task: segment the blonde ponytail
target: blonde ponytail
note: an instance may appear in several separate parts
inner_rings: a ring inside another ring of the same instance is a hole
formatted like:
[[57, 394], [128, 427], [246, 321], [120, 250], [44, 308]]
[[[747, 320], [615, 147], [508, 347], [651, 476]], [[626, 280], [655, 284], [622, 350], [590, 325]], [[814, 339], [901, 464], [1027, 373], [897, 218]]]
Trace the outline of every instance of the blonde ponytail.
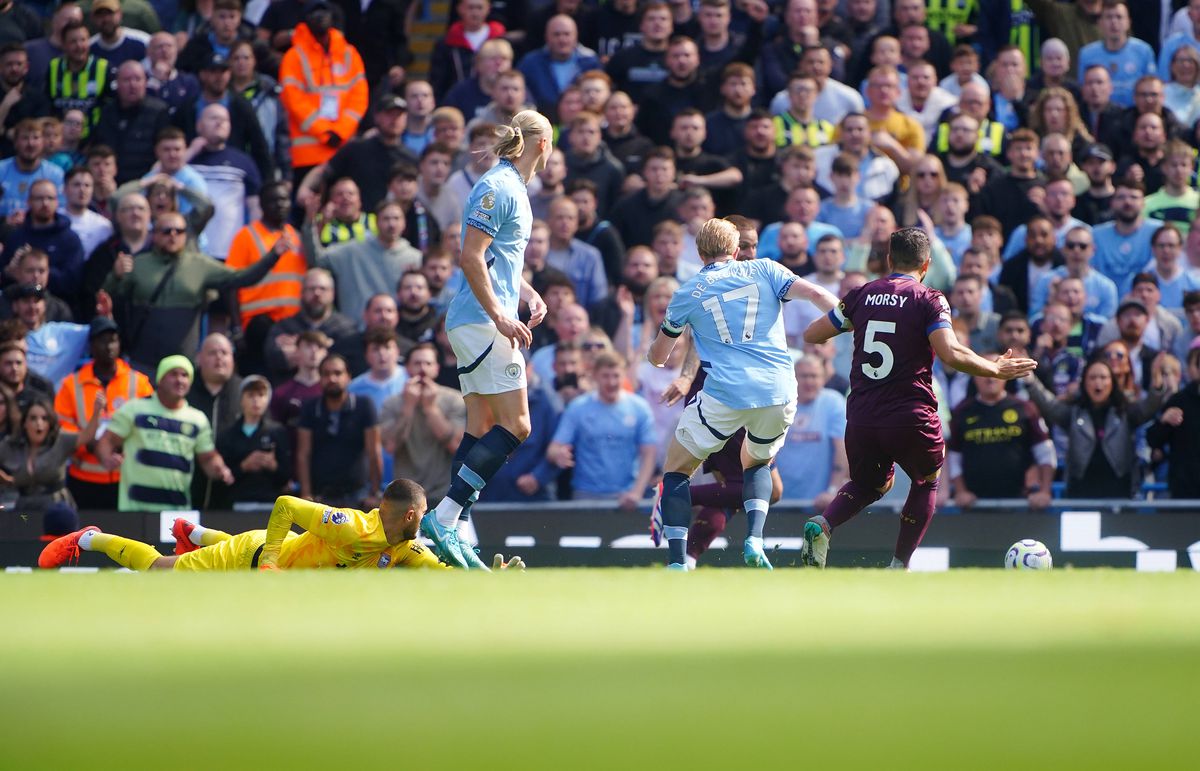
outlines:
[[526, 140], [531, 138], [535, 141], [552, 131], [549, 121], [535, 110], [523, 110], [515, 115], [510, 124], [497, 126], [495, 133], [497, 141], [493, 148], [495, 156], [512, 161], [525, 153]]

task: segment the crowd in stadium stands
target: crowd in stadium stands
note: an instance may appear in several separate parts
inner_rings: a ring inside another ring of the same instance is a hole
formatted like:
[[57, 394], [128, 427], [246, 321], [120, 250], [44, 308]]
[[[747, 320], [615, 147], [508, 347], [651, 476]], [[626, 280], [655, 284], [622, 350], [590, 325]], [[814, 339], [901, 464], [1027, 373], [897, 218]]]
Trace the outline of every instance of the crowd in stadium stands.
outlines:
[[[1041, 362], [1034, 379], [1007, 385], [936, 368], [949, 456], [947, 495], [964, 508], [986, 498], [1116, 497], [1200, 498], [1200, 228], [1191, 227], [1200, 205], [1200, 0], [511, 0], [458, 0], [431, 54], [410, 52], [410, 36], [432, 7], [416, 0], [21, 0], [0, 0], [0, 320], [0, 494], [11, 507], [219, 508], [293, 492], [337, 503], [371, 503], [394, 475], [416, 479], [435, 500], [445, 493], [466, 415], [442, 313], [463, 282], [457, 267], [463, 203], [476, 179], [498, 161], [490, 152], [495, 125], [532, 106], [552, 119], [557, 151], [528, 188], [535, 218], [525, 272], [550, 309], [528, 353], [532, 434], [485, 491], [484, 501], [611, 500], [631, 509], [647, 494], [682, 406], [661, 396], [689, 390], [682, 353], [657, 370], [644, 357], [674, 290], [701, 267], [693, 234], [708, 217], [737, 215], [744, 253], [779, 262], [839, 295], [887, 271], [887, 237], [896, 227], [923, 227], [935, 244], [927, 282], [947, 295], [958, 336], [984, 355], [1011, 349]], [[778, 459], [786, 498], [825, 500], [846, 478], [843, 432], [851, 336], [814, 347], [801, 339], [816, 311], [798, 302], [784, 314], [799, 381], [797, 420]]]

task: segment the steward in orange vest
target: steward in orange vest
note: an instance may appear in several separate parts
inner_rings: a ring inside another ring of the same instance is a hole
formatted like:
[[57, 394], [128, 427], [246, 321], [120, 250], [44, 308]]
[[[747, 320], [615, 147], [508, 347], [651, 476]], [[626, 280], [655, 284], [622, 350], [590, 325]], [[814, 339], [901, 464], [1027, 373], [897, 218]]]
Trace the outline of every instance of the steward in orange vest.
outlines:
[[288, 114], [293, 168], [307, 168], [327, 162], [340, 146], [354, 136], [367, 108], [368, 90], [363, 63], [356, 49], [348, 43], [341, 32], [332, 28], [332, 12], [328, 0], [311, 0], [305, 5], [306, 21], [296, 26], [292, 39], [292, 48], [284, 54], [280, 67], [281, 101]]
[[308, 265], [299, 251], [300, 237], [293, 227], [285, 222], [290, 206], [290, 195], [286, 183], [273, 182], [265, 186], [260, 197], [262, 219], [245, 226], [234, 235], [225, 264], [232, 269], [241, 269], [254, 264], [274, 250], [280, 252], [281, 256], [269, 273], [257, 284], [239, 289], [237, 295], [241, 323], [244, 329], [258, 316], [266, 315], [272, 323], [293, 315], [300, 310], [303, 277]]
[[[64, 379], [59, 388], [55, 402], [55, 407], [61, 426], [67, 431], [81, 431], [90, 419], [97, 392], [103, 388], [107, 401], [97, 439], [114, 413], [127, 402], [151, 395], [154, 390], [148, 378], [120, 358], [121, 347], [117, 324], [109, 317], [97, 317], [90, 323], [89, 342], [92, 361]], [[73, 456], [68, 472], [68, 487], [80, 510], [115, 510], [117, 506], [119, 472], [106, 469], [95, 454], [86, 446], [80, 445]]]

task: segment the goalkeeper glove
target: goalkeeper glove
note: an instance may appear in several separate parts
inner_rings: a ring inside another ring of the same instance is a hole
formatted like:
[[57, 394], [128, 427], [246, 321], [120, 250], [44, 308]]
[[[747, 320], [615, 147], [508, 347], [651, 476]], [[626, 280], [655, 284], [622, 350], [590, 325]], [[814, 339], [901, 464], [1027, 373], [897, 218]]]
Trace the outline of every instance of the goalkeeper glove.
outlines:
[[494, 571], [501, 570], [513, 570], [524, 571], [526, 566], [520, 556], [514, 556], [507, 562], [504, 561], [502, 553], [494, 556], [492, 568]]

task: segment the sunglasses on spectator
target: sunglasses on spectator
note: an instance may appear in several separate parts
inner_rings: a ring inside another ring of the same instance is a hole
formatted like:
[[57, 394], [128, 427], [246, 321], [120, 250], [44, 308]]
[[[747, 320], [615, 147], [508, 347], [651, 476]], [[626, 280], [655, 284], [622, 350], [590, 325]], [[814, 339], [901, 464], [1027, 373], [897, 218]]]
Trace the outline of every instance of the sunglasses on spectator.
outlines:
[[935, 172], [931, 171], [920, 171], [915, 174], [919, 178], [925, 178], [936, 177], [939, 175]]
[[1085, 242], [1071, 242], [1069, 241], [1064, 244], [1064, 248], [1069, 249], [1086, 249], [1092, 244]]
[[1126, 359], [1126, 353], [1118, 350], [1108, 351], [1105, 354], [1106, 357], [1111, 359], [1122, 360]]
[[164, 228], [160, 228], [157, 232], [167, 235], [181, 235], [187, 232], [186, 228], [166, 227]]
[[586, 342], [581, 345], [582, 350], [601, 350], [607, 347], [603, 342]]

